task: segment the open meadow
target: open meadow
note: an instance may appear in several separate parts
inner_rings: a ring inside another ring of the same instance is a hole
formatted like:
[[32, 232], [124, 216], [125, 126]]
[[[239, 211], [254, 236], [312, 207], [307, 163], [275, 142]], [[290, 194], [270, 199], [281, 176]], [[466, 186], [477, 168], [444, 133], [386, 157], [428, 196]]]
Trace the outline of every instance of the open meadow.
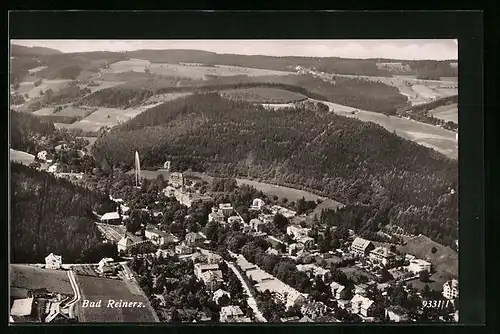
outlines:
[[29, 290], [46, 288], [49, 292], [65, 294], [66, 295], [73, 295], [74, 293], [66, 270], [55, 270], [40, 268], [35, 266], [23, 264], [10, 264], [10, 286], [17, 288], [29, 289]]
[[[127, 282], [120, 280], [80, 275], [77, 275], [77, 281], [82, 294], [82, 299], [79, 303], [78, 307], [79, 321], [82, 322], [146, 322], [153, 322], [157, 321], [157, 317], [152, 310], [147, 299], [139, 288], [138, 290], [135, 282]], [[136, 302], [141, 303], [144, 307], [107, 307], [110, 300], [113, 301]], [[83, 308], [82, 304], [84, 300], [95, 301], [101, 301], [102, 305], [96, 308], [89, 307]]]
[[147, 69], [153, 74], [165, 76], [182, 77], [194, 79], [204, 79], [208, 76], [229, 76], [242, 75], [255, 76], [278, 75], [287, 75], [294, 74], [290, 72], [261, 69], [222, 65], [206, 66], [202, 64], [189, 64], [153, 63], [147, 60], [139, 59], [128, 59], [130, 60], [121, 61], [111, 64], [109, 68], [102, 70], [103, 74], [113, 73], [138, 72], [144, 73]]
[[447, 105], [436, 108], [429, 111], [429, 113], [433, 115], [436, 118], [441, 119], [445, 121], [451, 121], [457, 123], [458, 123], [458, 104], [449, 104], [451, 105]]
[[49, 89], [55, 92], [67, 86], [71, 81], [66, 79], [60, 79], [56, 80], [43, 80], [40, 85], [35, 87], [33, 82], [27, 82], [25, 81], [20, 83], [17, 92], [24, 96], [26, 94], [28, 94], [29, 98], [35, 98], [40, 96], [40, 91], [44, 92]]
[[11, 161], [23, 164], [28, 165], [34, 161], [35, 157], [35, 156], [25, 152], [12, 149], [10, 149], [9, 153], [10, 157], [10, 161]]

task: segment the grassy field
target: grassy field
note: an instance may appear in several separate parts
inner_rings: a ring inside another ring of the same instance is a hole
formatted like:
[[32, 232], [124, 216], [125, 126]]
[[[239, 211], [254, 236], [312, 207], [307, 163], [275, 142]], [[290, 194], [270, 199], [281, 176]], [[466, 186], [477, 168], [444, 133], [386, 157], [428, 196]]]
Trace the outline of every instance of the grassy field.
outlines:
[[[82, 295], [82, 300], [79, 304], [78, 310], [80, 322], [142, 322], [155, 322], [155, 316], [149, 306], [148, 300], [136, 286], [135, 283], [120, 280], [79, 275], [77, 275], [77, 279]], [[107, 307], [109, 300], [132, 302], [140, 302], [146, 307]], [[95, 308], [83, 308], [82, 303], [84, 300], [95, 301], [101, 300], [101, 307]]]
[[53, 107], [47, 107], [43, 108], [33, 112], [33, 114], [39, 116], [43, 116], [52, 115], [54, 112], [55, 108]]
[[35, 156], [25, 152], [16, 150], [10, 149], [10, 161], [12, 161], [28, 165], [34, 161], [35, 157]]
[[441, 153], [453, 159], [458, 159], [458, 148], [456, 140], [456, 133], [433, 125], [394, 116], [387, 116], [383, 114], [358, 109], [329, 102], [319, 101], [328, 106], [330, 110], [340, 115], [358, 119], [367, 122], [373, 122], [383, 127], [389, 131], [394, 132], [399, 136], [425, 146], [432, 148]]
[[45, 92], [46, 90], [51, 89], [55, 92], [67, 86], [71, 80], [61, 79], [59, 80], [43, 80], [41, 84], [37, 87], [34, 86], [33, 82], [21, 82], [18, 90], [16, 91], [24, 96], [27, 92], [30, 98], [40, 97], [40, 92], [41, 90]]
[[256, 88], [237, 89], [222, 91], [221, 95], [230, 99], [241, 100], [256, 103], [287, 103], [300, 101], [306, 99], [307, 97], [301, 94], [281, 89], [265, 87], [254, 87]]
[[[425, 236], [421, 235], [412, 239], [408, 240], [406, 245], [402, 246], [398, 246], [398, 250], [401, 252], [412, 254], [421, 259], [431, 262], [435, 271], [446, 278], [458, 276], [458, 253], [450, 248], [439, 244]], [[437, 249], [436, 253], [432, 254], [432, 246]]]
[[63, 109], [58, 112], [54, 113], [54, 115], [71, 117], [73, 116], [85, 118], [89, 113], [91, 113], [93, 109], [98, 109], [96, 108], [81, 108], [70, 106], [68, 107]]
[[435, 117], [441, 119], [445, 121], [451, 121], [457, 123], [458, 123], [458, 104], [453, 104], [449, 105], [445, 105], [429, 111], [429, 113], [433, 115]]
[[74, 293], [72, 288], [66, 271], [62, 270], [51, 270], [23, 264], [10, 264], [10, 285], [11, 287], [27, 289], [38, 289], [45, 288], [51, 292], [69, 295], [73, 295]]
[[147, 68], [153, 74], [165, 76], [169, 76], [196, 79], [204, 79], [208, 76], [226, 76], [243, 75], [254, 76], [277, 75], [288, 75], [292, 72], [279, 71], [233, 66], [218, 65], [212, 66], [195, 66], [188, 64], [153, 63], [146, 60], [138, 59], [132, 59], [111, 64], [108, 69], [103, 70], [103, 74], [113, 74], [129, 72], [133, 72], [144, 73]]

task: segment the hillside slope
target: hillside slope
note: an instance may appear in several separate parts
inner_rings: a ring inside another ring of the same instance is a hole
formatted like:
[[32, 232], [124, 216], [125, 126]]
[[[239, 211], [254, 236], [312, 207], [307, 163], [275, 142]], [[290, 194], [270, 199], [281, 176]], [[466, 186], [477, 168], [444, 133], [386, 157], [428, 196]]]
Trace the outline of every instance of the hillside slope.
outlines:
[[73, 263], [81, 261], [98, 262], [104, 254], [113, 255], [113, 246], [102, 244], [100, 234], [93, 221], [92, 209], [102, 213], [115, 209], [114, 205], [106, 196], [94, 193], [88, 190], [61, 179], [57, 179], [49, 173], [38, 171], [16, 163], [11, 163], [11, 238], [12, 242], [11, 255], [11, 262], [20, 263], [43, 263], [46, 255], [52, 252], [61, 255], [66, 263]]
[[437, 226], [439, 234], [442, 238], [455, 228], [457, 217], [457, 198], [449, 195], [451, 189], [457, 189], [457, 163], [429, 149], [401, 138], [372, 123], [366, 123], [329, 113], [302, 108], [273, 111], [247, 103], [226, 100], [215, 94], [193, 96], [172, 101], [146, 111], [130, 121], [114, 129], [95, 143], [92, 154], [99, 160], [106, 159], [112, 164], [132, 167], [134, 151], [140, 152], [143, 166], [156, 166], [171, 158], [174, 169], [181, 165], [196, 171], [204, 171], [222, 176], [251, 177], [280, 184], [306, 188], [348, 204], [360, 204], [381, 207], [380, 220], [397, 221], [403, 213], [407, 220]]

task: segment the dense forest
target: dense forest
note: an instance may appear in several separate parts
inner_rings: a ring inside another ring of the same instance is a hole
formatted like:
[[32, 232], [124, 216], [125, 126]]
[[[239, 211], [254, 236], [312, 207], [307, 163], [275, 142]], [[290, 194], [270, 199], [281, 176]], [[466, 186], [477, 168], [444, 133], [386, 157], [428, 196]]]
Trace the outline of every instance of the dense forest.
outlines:
[[[451, 189], [458, 189], [457, 163], [432, 150], [401, 138], [372, 123], [365, 123], [333, 114], [303, 108], [268, 110], [248, 103], [226, 100], [215, 94], [204, 94], [175, 100], [150, 109], [128, 122], [118, 126], [96, 141], [93, 150], [94, 157], [99, 161], [106, 159], [111, 165], [132, 167], [134, 151], [140, 152], [143, 166], [156, 166], [163, 163], [165, 156], [183, 156], [190, 154], [197, 167], [211, 174], [226, 177], [254, 178], [273, 183], [307, 189], [350, 205], [373, 206], [371, 224], [404, 223], [410, 225], [428, 225], [437, 231], [436, 238], [443, 242], [449, 243], [451, 239], [455, 240], [457, 218], [457, 195], [450, 195]], [[365, 226], [368, 221], [361, 221]]]
[[123, 108], [127, 108], [136, 106], [146, 99], [156, 94], [179, 92], [204, 92], [243, 88], [262, 87], [272, 87], [292, 91], [316, 99], [323, 100], [362, 109], [393, 114], [400, 108], [407, 103], [407, 98], [399, 93], [396, 88], [384, 84], [363, 79], [348, 78], [340, 77], [336, 78], [334, 83], [325, 81], [310, 75], [291, 75], [289, 76], [273, 76], [251, 77], [247, 76], [215, 77], [209, 80], [181, 80], [174, 78], [149, 78], [98, 91], [83, 98], [77, 103], [82, 105]]
[[47, 172], [40, 172], [20, 164], [11, 163], [11, 234], [12, 246], [11, 261], [18, 263], [41, 263], [50, 252], [61, 255], [66, 263], [82, 262], [87, 263], [97, 262], [104, 256], [116, 256], [116, 246], [102, 243], [102, 238], [95, 224], [92, 210], [96, 210], [100, 214], [115, 209], [115, 204], [109, 200], [106, 196], [75, 185], [63, 179], [57, 179]]
[[46, 138], [55, 134], [56, 130], [53, 123], [41, 119], [31, 114], [21, 112], [11, 111], [10, 114], [10, 144], [12, 149], [23, 151], [33, 154], [39, 153], [39, 138], [45, 137]]

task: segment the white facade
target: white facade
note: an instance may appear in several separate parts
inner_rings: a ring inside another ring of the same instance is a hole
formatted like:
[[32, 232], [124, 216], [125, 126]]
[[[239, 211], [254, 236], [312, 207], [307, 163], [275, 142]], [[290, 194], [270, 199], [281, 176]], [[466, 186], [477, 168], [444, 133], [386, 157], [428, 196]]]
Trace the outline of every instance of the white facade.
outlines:
[[255, 210], [260, 210], [265, 206], [265, 202], [261, 199], [259, 198], [257, 198], [253, 200], [250, 209]]
[[45, 264], [46, 262], [45, 268], [48, 269], [60, 269], [62, 264], [62, 256], [56, 255], [52, 253], [45, 258]]
[[451, 280], [446, 282], [443, 286], [443, 296], [448, 299], [454, 299], [458, 297], [459, 293], [459, 291], [458, 280], [454, 279]]
[[418, 259], [412, 259], [414, 260], [410, 260], [410, 266], [409, 264], [408, 269], [411, 273], [412, 272], [415, 274], [417, 274], [423, 271], [431, 272], [431, 263], [428, 262], [424, 260]]
[[307, 237], [310, 230], [309, 228], [303, 228], [300, 226], [294, 225], [290, 225], [288, 226], [287, 227], [287, 234], [292, 236], [296, 239], [302, 238], [303, 237]]

